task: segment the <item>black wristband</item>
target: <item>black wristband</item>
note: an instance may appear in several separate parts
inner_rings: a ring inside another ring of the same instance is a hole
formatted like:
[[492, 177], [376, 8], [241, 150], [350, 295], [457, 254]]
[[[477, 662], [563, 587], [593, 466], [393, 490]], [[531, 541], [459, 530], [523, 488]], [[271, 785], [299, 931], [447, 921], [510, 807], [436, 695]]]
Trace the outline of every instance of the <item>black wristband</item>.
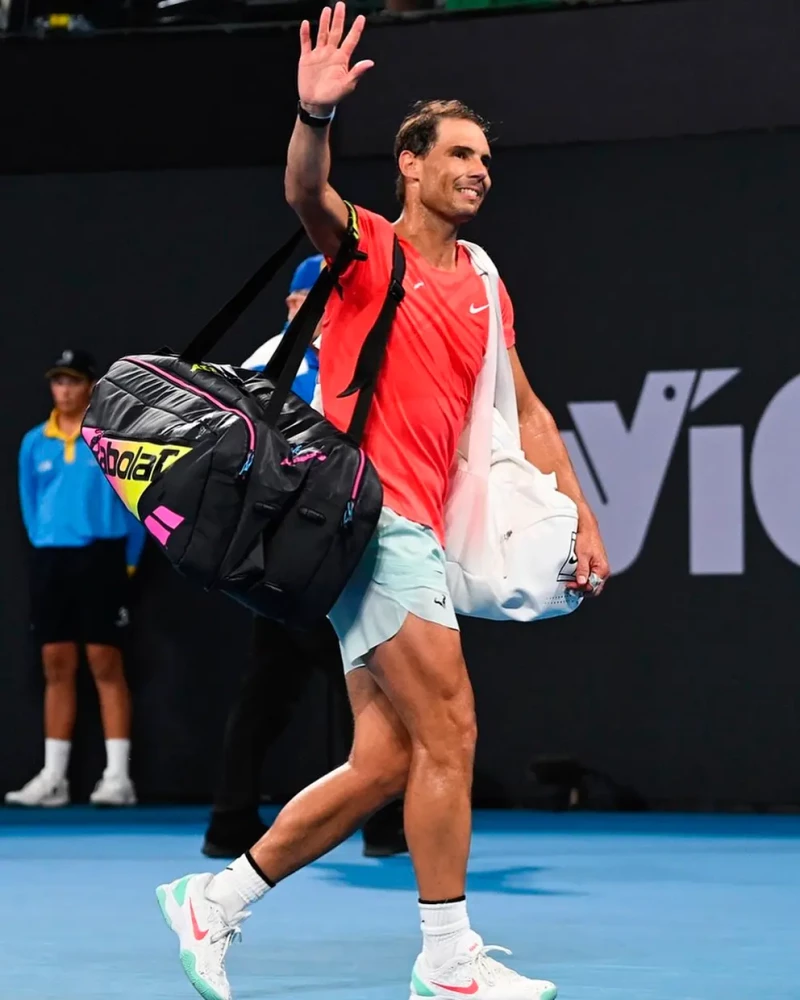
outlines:
[[322, 118], [316, 117], [310, 114], [303, 108], [301, 103], [298, 100], [297, 111], [298, 117], [301, 122], [313, 128], [324, 128], [330, 125], [335, 115], [335, 108], [329, 117]]

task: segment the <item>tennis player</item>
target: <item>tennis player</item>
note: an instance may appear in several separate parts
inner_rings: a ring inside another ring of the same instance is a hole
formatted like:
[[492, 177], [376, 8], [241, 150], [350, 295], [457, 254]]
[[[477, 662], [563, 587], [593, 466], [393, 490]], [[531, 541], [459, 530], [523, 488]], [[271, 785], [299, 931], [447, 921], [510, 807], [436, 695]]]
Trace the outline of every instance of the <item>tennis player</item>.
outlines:
[[[457, 240], [459, 229], [475, 217], [489, 193], [491, 156], [484, 121], [459, 101], [418, 103], [398, 130], [395, 146], [402, 211], [396, 223], [358, 208], [359, 246], [368, 259], [353, 263], [341, 280], [342, 295], [332, 297], [322, 325], [321, 390], [325, 416], [341, 429], [347, 426], [355, 401], [339, 397], [351, 379], [359, 349], [381, 306], [389, 277], [393, 238], [396, 233], [406, 257], [405, 298], [398, 309], [366, 431], [365, 447], [382, 480], [385, 506], [373, 542], [330, 616], [340, 642], [355, 723], [355, 736], [349, 762], [302, 792], [283, 809], [269, 831], [252, 849], [220, 873], [188, 876], [157, 889], [163, 914], [180, 939], [182, 966], [205, 1000], [229, 1000], [231, 993], [225, 970], [225, 953], [252, 904], [287, 876], [337, 846], [376, 807], [405, 790], [405, 828], [419, 892], [423, 946], [411, 972], [410, 999], [472, 997], [476, 1000], [553, 1000], [558, 990], [550, 981], [523, 977], [491, 957], [468, 917], [465, 878], [471, 833], [471, 790], [476, 733], [473, 696], [445, 574], [443, 516], [449, 476], [487, 344], [490, 305], [483, 284]], [[351, 65], [365, 22], [360, 16], [345, 35], [345, 7], [323, 9], [315, 44], [307, 21], [301, 26], [298, 117], [287, 154], [286, 195], [318, 250], [329, 258], [337, 252], [349, 218], [346, 205], [330, 183], [329, 129], [337, 107], [373, 64], [366, 59]], [[555, 472], [560, 490], [575, 499], [579, 513], [575, 587], [597, 595], [610, 572], [598, 525], [583, 496], [554, 420], [530, 387], [514, 348], [513, 310], [506, 290], [501, 288], [504, 334], [515, 379], [522, 444], [527, 458], [545, 473]]]

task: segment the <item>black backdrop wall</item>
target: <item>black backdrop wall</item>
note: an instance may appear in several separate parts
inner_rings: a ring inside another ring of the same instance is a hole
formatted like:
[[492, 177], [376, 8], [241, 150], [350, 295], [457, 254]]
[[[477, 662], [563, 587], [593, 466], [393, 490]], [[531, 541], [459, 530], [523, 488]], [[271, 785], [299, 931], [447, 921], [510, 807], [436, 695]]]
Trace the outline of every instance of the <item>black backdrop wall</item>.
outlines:
[[[797, 435], [800, 430], [800, 294], [793, 272], [800, 203], [796, 180], [800, 135], [787, 133], [503, 151], [495, 167], [495, 191], [471, 234], [496, 257], [515, 301], [520, 354], [537, 390], [554, 411], [600, 514], [618, 576], [602, 601], [565, 620], [524, 627], [465, 621], [463, 635], [476, 688], [481, 729], [477, 796], [530, 801], [529, 762], [536, 753], [565, 751], [637, 788], [653, 804], [697, 808], [738, 803], [785, 804], [800, 802], [795, 663], [800, 630], [795, 609], [800, 540], [791, 519], [800, 499]], [[282, 201], [279, 168], [0, 178], [0, 323], [5, 357], [4, 418], [0, 431], [0, 480], [8, 514], [0, 523], [3, 657], [0, 663], [0, 790], [16, 785], [38, 766], [41, 742], [39, 681], [26, 636], [25, 549], [15, 508], [15, 458], [20, 436], [48, 410], [41, 371], [63, 346], [85, 344], [107, 362], [122, 353], [180, 341], [212, 312], [293, 223]], [[144, 797], [205, 797], [209, 791], [230, 684], [240, 668], [248, 620], [232, 604], [192, 591], [150, 552], [140, 575], [137, 628], [130, 659], [136, 709], [135, 773]], [[265, 778], [265, 790], [282, 797], [326, 765], [324, 686], [321, 682]], [[391, 213], [392, 164], [378, 160], [338, 163], [335, 180], [342, 192], [377, 210]], [[238, 359], [282, 320], [282, 289], [274, 288], [232, 334], [219, 359]], [[94, 701], [84, 698], [75, 773], [79, 791], [95, 778], [102, 760]]]

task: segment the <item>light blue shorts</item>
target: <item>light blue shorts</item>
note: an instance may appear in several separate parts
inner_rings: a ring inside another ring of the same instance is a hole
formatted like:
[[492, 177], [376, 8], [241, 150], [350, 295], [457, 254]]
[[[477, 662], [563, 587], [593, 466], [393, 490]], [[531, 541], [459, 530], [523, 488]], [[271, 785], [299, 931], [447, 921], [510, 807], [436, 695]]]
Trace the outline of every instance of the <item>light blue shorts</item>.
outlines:
[[329, 616], [339, 640], [345, 672], [364, 666], [371, 651], [398, 633], [408, 613], [458, 631], [458, 623], [447, 586], [444, 552], [432, 529], [411, 521], [384, 507], [381, 514], [376, 532], [359, 564]]

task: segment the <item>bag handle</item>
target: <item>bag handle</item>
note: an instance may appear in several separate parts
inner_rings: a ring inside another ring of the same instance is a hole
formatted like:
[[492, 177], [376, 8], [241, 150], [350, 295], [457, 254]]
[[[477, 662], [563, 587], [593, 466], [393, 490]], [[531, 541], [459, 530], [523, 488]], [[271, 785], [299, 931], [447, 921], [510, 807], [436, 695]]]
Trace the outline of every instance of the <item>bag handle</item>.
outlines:
[[[323, 270], [288, 327], [263, 373], [276, 384], [264, 412], [265, 423], [273, 426], [282, 411], [300, 365], [333, 290], [337, 289], [340, 276], [353, 260], [366, 260], [366, 254], [358, 250], [359, 233], [357, 212], [351, 203], [345, 202], [348, 212], [347, 228], [334, 260]], [[406, 265], [404, 254], [395, 235], [390, 280], [380, 313], [362, 346], [351, 383], [339, 396], [344, 398], [358, 391], [358, 397], [347, 433], [359, 445], [365, 429], [383, 358], [396, 311], [405, 294], [402, 286]], [[289, 259], [305, 234], [300, 228], [275, 252], [197, 334], [180, 354], [181, 359], [195, 363], [201, 362]]]
[[[329, 267], [324, 269], [302, 306], [290, 324], [268, 366], [269, 376], [278, 382], [267, 409], [273, 406], [280, 412], [303, 357], [325, 308], [326, 303], [341, 274], [353, 259], [367, 259], [357, 248], [359, 235], [355, 208], [349, 202], [345, 202], [348, 212], [347, 228], [335, 258]], [[291, 257], [305, 235], [301, 227], [271, 256], [197, 334], [180, 353], [181, 359], [193, 363], [201, 362]]]
[[347, 398], [358, 391], [358, 397], [347, 432], [348, 436], [357, 444], [361, 443], [375, 392], [383, 359], [396, 312], [405, 295], [403, 284], [406, 266], [406, 260], [396, 234], [393, 241], [392, 268], [387, 292], [380, 312], [372, 328], [366, 336], [359, 355], [351, 382], [338, 398]]
[[239, 317], [243, 313], [286, 262], [299, 244], [304, 234], [303, 229], [298, 229], [253, 275], [199, 332], [195, 336], [180, 354], [181, 359], [194, 363], [200, 363], [216, 345]]

